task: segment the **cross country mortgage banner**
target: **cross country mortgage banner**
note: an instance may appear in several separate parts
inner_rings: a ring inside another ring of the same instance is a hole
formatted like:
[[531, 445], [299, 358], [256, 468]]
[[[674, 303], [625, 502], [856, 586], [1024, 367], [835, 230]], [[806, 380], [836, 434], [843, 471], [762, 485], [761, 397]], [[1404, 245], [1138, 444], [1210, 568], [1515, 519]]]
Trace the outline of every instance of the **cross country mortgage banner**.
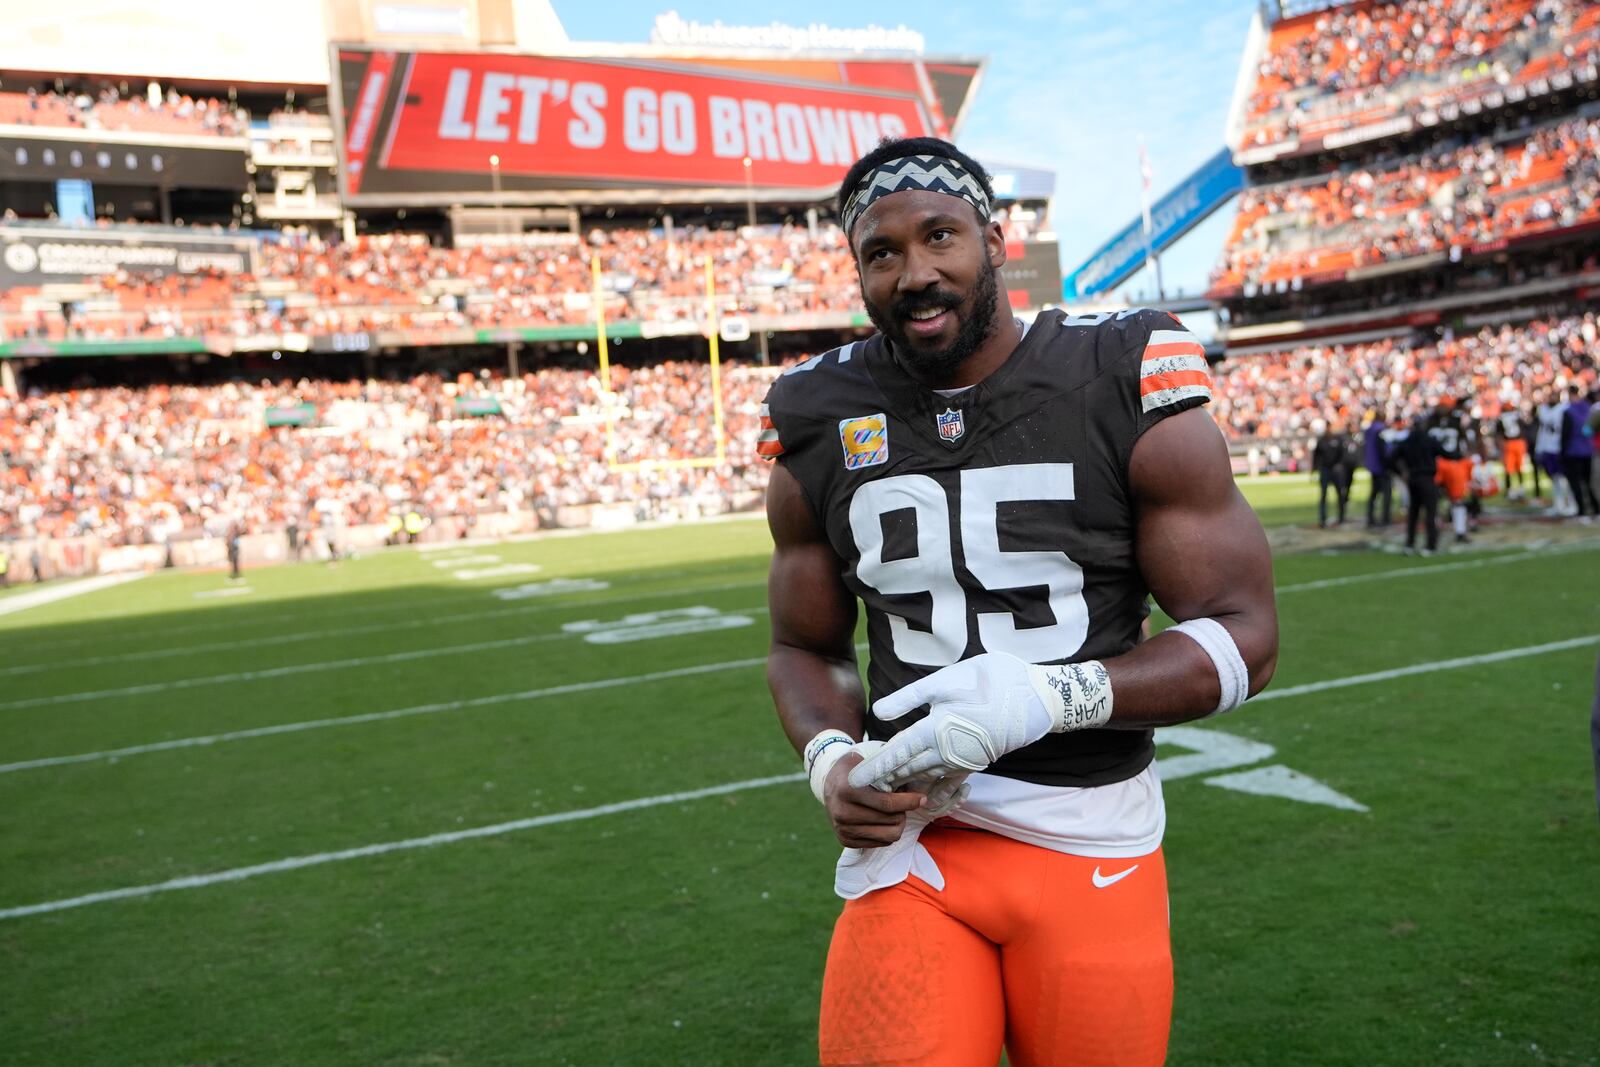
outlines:
[[590, 189], [720, 189], [742, 198], [745, 190], [830, 193], [852, 161], [885, 137], [928, 135], [935, 129], [920, 98], [894, 90], [773, 78], [688, 64], [519, 55], [340, 51], [338, 56], [344, 193], [352, 203], [416, 203], [460, 198], [526, 200], [534, 193]]

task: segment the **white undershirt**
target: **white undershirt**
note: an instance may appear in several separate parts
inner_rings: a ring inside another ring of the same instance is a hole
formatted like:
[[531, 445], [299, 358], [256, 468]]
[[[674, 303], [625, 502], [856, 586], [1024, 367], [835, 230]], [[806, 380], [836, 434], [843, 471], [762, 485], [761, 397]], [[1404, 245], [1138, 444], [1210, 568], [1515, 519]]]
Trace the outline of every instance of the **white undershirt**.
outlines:
[[1160, 778], [1154, 760], [1142, 772], [1124, 781], [1095, 787], [1046, 786], [984, 773], [970, 776], [971, 795], [950, 818], [954, 820], [1053, 851], [1099, 858], [1120, 858], [1146, 855], [1160, 846], [1164, 834], [1165, 810]]

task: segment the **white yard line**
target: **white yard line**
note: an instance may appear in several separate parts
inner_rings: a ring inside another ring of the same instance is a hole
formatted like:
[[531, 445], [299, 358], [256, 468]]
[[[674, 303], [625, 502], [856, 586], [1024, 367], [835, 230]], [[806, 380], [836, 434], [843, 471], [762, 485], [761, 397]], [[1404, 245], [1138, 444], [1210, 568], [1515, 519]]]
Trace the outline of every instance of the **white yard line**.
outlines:
[[102, 590], [146, 577], [144, 572], [103, 575], [59, 584], [28, 592], [20, 593], [0, 599], [0, 616], [8, 615]]
[[[598, 690], [646, 682], [753, 667], [767, 662], [763, 656], [640, 674], [453, 701], [430, 703], [374, 712], [272, 725], [214, 734], [181, 738], [114, 749], [49, 757], [0, 764], [0, 774], [74, 764], [114, 760], [135, 755], [342, 726], [355, 725]], [[1600, 633], [1555, 642], [1416, 665], [1269, 690], [1251, 699], [1253, 703], [1304, 695], [1366, 683], [1504, 661], [1600, 643]], [[857, 651], [866, 651], [866, 645], [857, 645]]]
[[[312, 617], [318, 621], [375, 614], [411, 613], [441, 604], [457, 607], [480, 601], [486, 593], [492, 595], [494, 588], [510, 588], [515, 582], [505, 586], [487, 586], [477, 589], [465, 589], [443, 596], [361, 608], [322, 611], [311, 605], [294, 612], [251, 617], [248, 626], [269, 625], [300, 622]], [[556, 610], [564, 607], [681, 595], [690, 595], [721, 590], [765, 586], [768, 582], [764, 578], [689, 588], [617, 595], [585, 601], [552, 602], [538, 606], [537, 610]], [[25, 655], [48, 650], [77, 647], [87, 644], [104, 642], [104, 637], [70, 638], [32, 644], [8, 645], [14, 655]], [[218, 608], [216, 618], [209, 621], [161, 628], [160, 635], [164, 638], [185, 633], [214, 632], [231, 618], [227, 609]], [[469, 613], [452, 617], [458, 621], [463, 618], [480, 617], [481, 613]], [[318, 636], [349, 631], [336, 629], [319, 632]], [[23, 631], [0, 631], [9, 639]], [[105, 620], [136, 623], [135, 617]], [[419, 625], [427, 625], [439, 619], [417, 620]]]
[[107, 689], [76, 692], [31, 698], [0, 703], [0, 712], [81, 702], [102, 698], [134, 696], [195, 688], [205, 686], [282, 677], [363, 666], [404, 662], [462, 653], [472, 653], [512, 647], [568, 637], [562, 633], [541, 634], [329, 661], [318, 661], [257, 670], [188, 678]]
[[[171, 891], [198, 888], [318, 865], [486, 837], [780, 784], [799, 782], [805, 775], [795, 774], [742, 781], [698, 790], [642, 798], [590, 808], [330, 852], [312, 854], [255, 865], [0, 910], [0, 920], [16, 918]], [[764, 657], [534, 691], [372, 715], [286, 726], [125, 750], [129, 753], [280, 732], [412, 714], [617, 685], [764, 663]], [[1411, 675], [1478, 665], [1600, 643], [1600, 633], [1545, 644], [1312, 683], [1263, 694], [1255, 700], [1289, 697]]]
[[610, 688], [757, 666], [766, 663], [766, 656], [724, 662], [677, 668], [637, 675], [555, 686], [453, 701], [417, 705], [383, 711], [266, 726], [210, 735], [182, 738], [103, 751], [34, 759], [0, 765], [0, 774], [70, 764], [100, 761], [175, 749], [205, 746], [232, 741], [433, 714]]
[[[122, 888], [0, 910], [0, 921], [176, 890], [197, 888], [330, 863], [502, 834], [802, 780], [805, 775], [796, 773], [731, 783], [693, 791], [659, 795], [590, 808], [395, 841], [297, 857], [143, 885]], [[454, 703], [285, 726], [124, 750], [129, 753], [280, 732], [367, 721], [404, 714], [415, 714], [571, 692], [764, 664], [765, 656], [750, 659], [629, 677]], [[1600, 633], [1544, 644], [1305, 684], [1263, 694], [1254, 700], [1297, 696], [1399, 677], [1474, 666], [1600, 643]], [[81, 759], [103, 758], [109, 754], [90, 755]]]
[[617, 595], [579, 600], [545, 601], [532, 605], [476, 611], [355, 627], [337, 627], [210, 643], [174, 646], [153, 650], [122, 653], [45, 663], [22, 664], [0, 668], [0, 678], [53, 670], [73, 671], [90, 666], [188, 656], [199, 653], [286, 644], [329, 638], [402, 631], [456, 623], [519, 616], [558, 610], [585, 610], [595, 606], [675, 596], [693, 597], [701, 594], [764, 586], [767, 582], [763, 579], [680, 590]]
[[16, 918], [176, 890], [197, 888], [325, 864], [500, 835], [525, 830], [712, 797], [775, 785], [799, 782], [806, 776], [798, 772], [784, 775], [740, 781], [694, 790], [635, 799], [581, 810], [556, 813], [421, 837], [295, 857], [202, 875], [181, 877], [160, 883], [111, 890], [32, 905], [0, 909], [0, 920]]
[[1600, 633], [1531, 646], [1426, 663], [1276, 689], [1270, 689], [1250, 699], [1250, 704], [1399, 678], [1475, 666], [1583, 647], [1600, 642]]
[[1504, 555], [1462, 560], [1352, 575], [1280, 586], [1276, 590], [1278, 594], [1325, 589], [1371, 582], [1379, 582], [1397, 578], [1444, 573], [1539, 559], [1600, 548], [1600, 541], [1588, 540]]

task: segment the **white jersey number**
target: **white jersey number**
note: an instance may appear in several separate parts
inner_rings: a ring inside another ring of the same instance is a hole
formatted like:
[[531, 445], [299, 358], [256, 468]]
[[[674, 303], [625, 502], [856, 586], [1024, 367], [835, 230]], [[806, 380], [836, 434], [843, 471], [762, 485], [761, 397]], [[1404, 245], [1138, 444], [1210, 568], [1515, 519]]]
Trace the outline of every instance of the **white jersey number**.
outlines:
[[[902, 475], [865, 483], [853, 495], [850, 510], [851, 529], [860, 555], [856, 577], [883, 595], [927, 593], [932, 601], [929, 631], [913, 629], [904, 617], [888, 613], [894, 653], [906, 663], [940, 668], [958, 662], [966, 648], [968, 632], [966, 596], [956, 576], [948, 495], [936, 481], [926, 475]], [[1063, 551], [1005, 551], [999, 544], [998, 507], [1004, 502], [1074, 500], [1073, 464], [1020, 464], [961, 471], [959, 520], [966, 568], [983, 587], [991, 591], [1044, 586], [1055, 623], [1023, 630], [1010, 612], [980, 612], [977, 616], [979, 641], [986, 651], [1008, 652], [1030, 662], [1048, 662], [1073, 656], [1086, 640], [1089, 622], [1081, 568]], [[887, 513], [909, 509], [915, 511], [918, 548], [914, 556], [885, 561], [881, 518]]]

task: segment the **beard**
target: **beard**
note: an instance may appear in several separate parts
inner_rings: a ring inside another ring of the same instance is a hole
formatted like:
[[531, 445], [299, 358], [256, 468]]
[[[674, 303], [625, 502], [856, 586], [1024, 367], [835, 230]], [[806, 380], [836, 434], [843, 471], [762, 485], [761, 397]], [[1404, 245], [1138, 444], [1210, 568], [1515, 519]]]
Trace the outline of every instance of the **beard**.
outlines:
[[[888, 309], [877, 307], [863, 294], [863, 302], [871, 322], [895, 347], [896, 352], [915, 376], [926, 381], [947, 380], [989, 337], [994, 329], [997, 288], [997, 270], [985, 256], [973, 291], [971, 313], [962, 313], [962, 299], [950, 290], [935, 288], [898, 298]], [[901, 325], [910, 312], [947, 308], [956, 316], [959, 324], [956, 337], [942, 348], [921, 347], [909, 337]]]

